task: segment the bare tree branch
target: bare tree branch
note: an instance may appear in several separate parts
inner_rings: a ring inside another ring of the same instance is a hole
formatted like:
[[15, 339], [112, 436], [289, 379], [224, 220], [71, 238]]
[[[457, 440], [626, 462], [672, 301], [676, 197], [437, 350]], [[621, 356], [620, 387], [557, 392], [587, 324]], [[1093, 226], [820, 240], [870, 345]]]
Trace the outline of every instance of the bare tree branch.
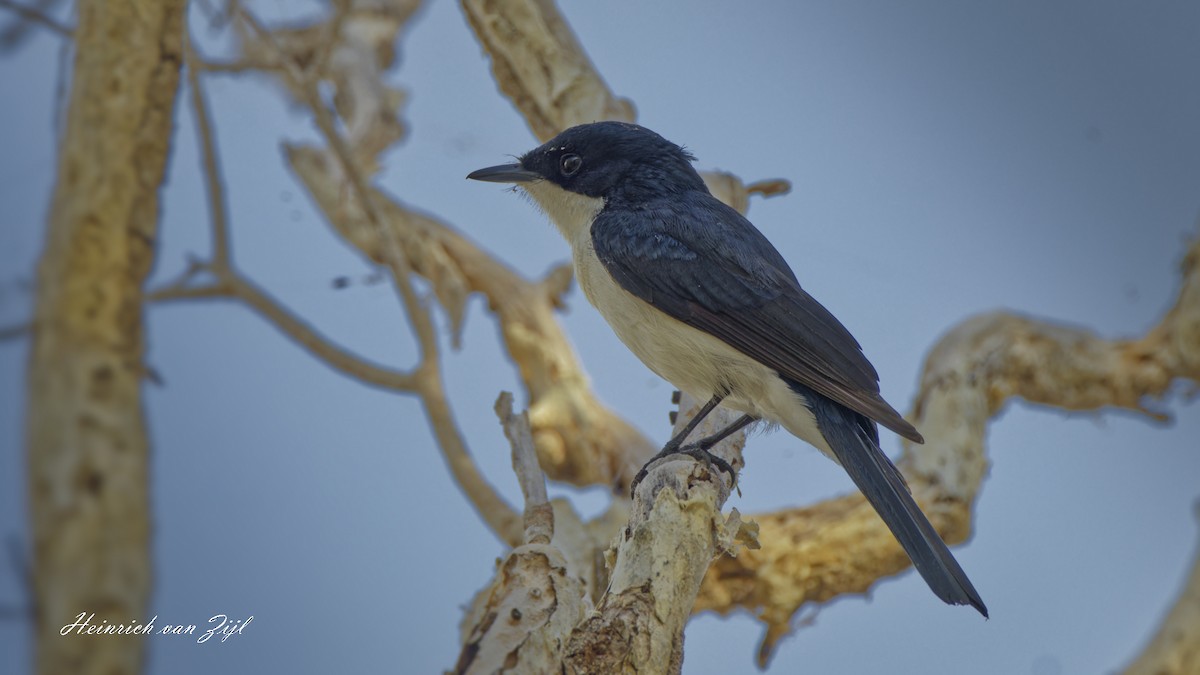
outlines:
[[149, 443], [143, 416], [141, 385], [144, 375], [143, 284], [152, 266], [159, 214], [158, 192], [165, 172], [179, 81], [186, 3], [181, 0], [84, 1], [79, 3], [79, 24], [69, 105], [38, 276], [27, 386], [26, 457], [33, 564], [35, 662], [38, 673], [127, 674], [142, 672], [145, 643], [138, 635], [113, 635], [101, 641], [65, 637], [61, 631], [83, 611], [131, 619], [146, 616], [153, 579], [150, 550]]
[[[623, 533], [606, 556], [614, 571], [598, 607], [592, 613], [586, 574], [580, 574], [578, 551], [598, 545], [579, 531], [562, 537], [557, 527], [552, 542], [543, 548], [520, 546], [501, 564], [490, 587], [477, 596], [462, 625], [463, 647], [456, 669], [457, 673], [532, 672], [604, 673], [616, 672], [677, 673], [682, 657], [682, 633], [695, 592], [714, 555], [734, 549], [737, 543], [754, 546], [754, 528], [742, 522], [736, 511], [726, 518], [720, 508], [730, 493], [728, 476], [685, 456], [657, 461], [639, 487], [632, 505], [632, 518], [618, 510]], [[744, 435], [738, 434], [714, 448], [714, 452], [735, 466], [740, 466]], [[716, 432], [736, 416], [729, 411], [717, 410], [694, 432], [701, 437]], [[681, 406], [686, 413], [677, 420], [680, 429], [700, 405], [686, 398]], [[555, 517], [571, 530], [580, 527], [565, 508], [556, 509]], [[498, 406], [502, 419], [513, 419], [504, 415], [503, 400]], [[557, 607], [544, 601], [552, 597]], [[519, 603], [534, 605], [530, 611]]]
[[[1125, 671], [1125, 675], [1189, 675], [1200, 672], [1200, 543], [1198, 543], [1190, 574], [1174, 606], [1165, 616], [1156, 633], [1144, 650]], [[1200, 519], [1200, 504], [1197, 504], [1196, 516]]]
[[[564, 652], [563, 673], [678, 673], [683, 662], [683, 632], [701, 581], [715, 556], [735, 550], [738, 541], [755, 546], [754, 529], [744, 524], [735, 508], [727, 518], [720, 512], [731, 488], [727, 474], [684, 455], [656, 461], [635, 493], [630, 518], [608, 559], [612, 570], [609, 585], [596, 610], [575, 628]], [[697, 439], [714, 434], [734, 419], [737, 414], [721, 408], [708, 415], [694, 433]], [[741, 449], [745, 441], [745, 434], [735, 434], [712, 450], [734, 466], [742, 466]], [[677, 432], [694, 414], [700, 403], [684, 396], [676, 426]]]
[[[323, 76], [326, 71], [330, 57], [334, 51], [335, 47], [342, 43], [342, 31], [347, 19], [355, 5], [354, 0], [332, 0], [330, 4], [333, 10], [333, 17], [321, 24], [325, 35], [316, 42], [316, 56], [311, 60], [310, 73], [310, 78]], [[412, 3], [414, 12], [419, 3]]]
[[478, 39], [492, 60], [493, 74], [500, 89], [516, 106], [539, 139], [544, 142], [569, 126], [601, 120], [633, 121], [635, 114], [631, 101], [614, 97], [551, 0], [462, 0], [463, 9]]

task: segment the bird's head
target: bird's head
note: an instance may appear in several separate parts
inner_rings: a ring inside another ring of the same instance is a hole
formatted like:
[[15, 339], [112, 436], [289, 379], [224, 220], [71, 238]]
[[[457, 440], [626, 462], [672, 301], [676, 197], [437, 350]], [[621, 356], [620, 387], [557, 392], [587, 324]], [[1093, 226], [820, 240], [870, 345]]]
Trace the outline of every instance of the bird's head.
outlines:
[[468, 179], [515, 184], [530, 195], [571, 241], [579, 230], [586, 230], [592, 218], [612, 199], [621, 199], [636, 202], [693, 190], [706, 190], [704, 183], [691, 164], [694, 157], [681, 147], [646, 128], [624, 122], [606, 121], [572, 127], [520, 157], [518, 162], [481, 169], [468, 174]]

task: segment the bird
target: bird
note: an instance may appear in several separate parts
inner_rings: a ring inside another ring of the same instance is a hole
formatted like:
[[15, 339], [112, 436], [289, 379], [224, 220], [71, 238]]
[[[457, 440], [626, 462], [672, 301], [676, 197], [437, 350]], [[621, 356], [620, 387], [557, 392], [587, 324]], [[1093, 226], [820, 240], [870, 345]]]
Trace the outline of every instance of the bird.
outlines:
[[[583, 292], [622, 342], [651, 370], [705, 405], [655, 458], [684, 451], [734, 474], [728, 464], [706, 451], [719, 439], [758, 420], [778, 425], [840, 464], [889, 528], [933, 592], [947, 604], [972, 606], [986, 618], [989, 611], [971, 582], [913, 498], [902, 475], [880, 447], [878, 424], [918, 444], [924, 439], [880, 394], [878, 374], [851, 333], [802, 287], [782, 255], [748, 219], [713, 196], [694, 167], [693, 154], [645, 127], [624, 122], [603, 121], [571, 127], [511, 163], [475, 170], [467, 179], [513, 184], [546, 214], [570, 245], [575, 275]], [[744, 414], [716, 435], [685, 446], [683, 442], [703, 417], [720, 405]]]

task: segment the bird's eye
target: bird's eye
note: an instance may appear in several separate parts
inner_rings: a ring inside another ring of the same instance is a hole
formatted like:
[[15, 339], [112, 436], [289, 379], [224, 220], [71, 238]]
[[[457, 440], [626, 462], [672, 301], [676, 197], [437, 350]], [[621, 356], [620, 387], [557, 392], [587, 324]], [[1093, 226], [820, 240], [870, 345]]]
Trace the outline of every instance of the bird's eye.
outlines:
[[560, 160], [560, 171], [565, 176], [571, 176], [578, 172], [582, 165], [582, 161], [581, 157], [575, 154], [564, 154]]

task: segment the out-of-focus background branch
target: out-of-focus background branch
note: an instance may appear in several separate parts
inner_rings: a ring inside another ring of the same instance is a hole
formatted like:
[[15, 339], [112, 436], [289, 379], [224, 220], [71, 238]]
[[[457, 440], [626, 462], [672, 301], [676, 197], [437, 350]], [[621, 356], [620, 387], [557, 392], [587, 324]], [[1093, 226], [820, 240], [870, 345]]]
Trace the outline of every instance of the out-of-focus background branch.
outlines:
[[[120, 635], [96, 644], [64, 638], [61, 627], [73, 623], [78, 612], [103, 612], [114, 617], [147, 616], [153, 582], [149, 470], [150, 444], [141, 393], [145, 374], [142, 288], [154, 262], [159, 207], [158, 188], [165, 175], [179, 84], [186, 2], [79, 2], [72, 82], [50, 209], [45, 224], [45, 247], [39, 260], [27, 371], [25, 476], [30, 519], [32, 624], [38, 673], [136, 673], [142, 670], [144, 652], [137, 636]], [[123, 40], [110, 39], [119, 30]]]
[[[801, 194], [750, 214], [797, 266], [802, 281], [852, 326], [884, 374], [885, 393], [895, 402], [932, 335], [992, 302], [1056, 317], [1044, 322], [998, 312], [964, 322], [938, 341], [926, 360], [913, 417], [930, 442], [906, 449], [900, 460], [919, 499], [949, 542], [963, 541], [979, 523], [979, 532], [1025, 547], [1022, 533], [971, 516], [996, 502], [1070, 517], [1035, 492], [1004, 498], [1004, 482], [979, 492], [989, 467], [986, 434], [1003, 466], [1022, 466], [991, 422], [1012, 397], [1073, 411], [1114, 407], [1150, 412], [1158, 424], [1175, 406], [1172, 379], [1196, 380], [1196, 240], [1179, 237], [1136, 266], [1117, 272], [1133, 255], [1132, 242], [1158, 241], [1147, 230], [1111, 249], [1105, 279], [1154, 275], [1159, 296], [1180, 279], [1162, 273], [1187, 245], [1179, 302], [1164, 316], [1159, 305], [1139, 316], [1161, 322], [1142, 339], [1112, 342], [1057, 321], [1087, 316], [1020, 298], [1021, 281], [1043, 294], [1078, 278], [1067, 263], [1041, 277], [1012, 269], [1033, 268], [1055, 240], [1009, 234], [1009, 224], [974, 211], [954, 225], [972, 233], [971, 245], [954, 249], [957, 233], [920, 228], [937, 214], [898, 210], [904, 200], [887, 193], [888, 180], [920, 193], [921, 180], [952, 164], [948, 159], [908, 152], [921, 166], [870, 179], [892, 140], [877, 138], [869, 159], [842, 168], [853, 195], [815, 189], [862, 147], [847, 136], [820, 153], [822, 130], [845, 127], [857, 135], [897, 124], [823, 118], [815, 107], [832, 99], [797, 91], [800, 106], [778, 106], [754, 97], [779, 92], [778, 81], [824, 82], [825, 73], [784, 67], [794, 56], [774, 54], [735, 66], [764, 45], [805, 45], [820, 64], [849, 69], [827, 82], [860, 82], [862, 73], [887, 70], [886, 59], [862, 69], [834, 57], [837, 47], [795, 40], [794, 31], [846, 20], [774, 10], [794, 22], [768, 21], [767, 32], [690, 10], [660, 17], [643, 7], [569, 20], [551, 2], [463, 2], [460, 16], [438, 3], [342, 1], [296, 9], [266, 3], [196, 3], [190, 14], [186, 112], [180, 115], [181, 135], [195, 135], [198, 157], [176, 135], [172, 152], [206, 202], [187, 208], [170, 206], [181, 181], [168, 185], [158, 273], [147, 298], [158, 307], [223, 298], [252, 311], [256, 319], [243, 327], [229, 311], [189, 305], [194, 335], [186, 359], [172, 359], [170, 330], [151, 331], [150, 372], [167, 385], [151, 402], [189, 397], [178, 414], [163, 411], [154, 482], [162, 505], [154, 520], [164, 589], [146, 611], [198, 624], [217, 611], [280, 617], [331, 604], [318, 599], [329, 569], [361, 568], [355, 579], [328, 587], [342, 599], [362, 579], [386, 578], [360, 607], [356, 623], [381, 629], [396, 622], [385, 594], [404, 604], [403, 634], [419, 652], [441, 639], [443, 668], [456, 650], [457, 609], [488, 576], [486, 561], [498, 553], [455, 522], [480, 522], [510, 550], [462, 619], [461, 671], [491, 670], [496, 663], [553, 664], [610, 671], [615, 666], [689, 672], [743, 668], [749, 650], [719, 666], [730, 645], [746, 644], [745, 623], [694, 622], [686, 646], [678, 634], [698, 589], [696, 611], [748, 609], [765, 623], [758, 664], [766, 665], [783, 637], [812, 621], [795, 615], [901, 572], [909, 564], [882, 525], [857, 496], [816, 498], [846, 490], [806, 488], [809, 476], [836, 470], [817, 457], [802, 467], [778, 449], [798, 445], [784, 435], [752, 439], [739, 507], [762, 515], [719, 515], [727, 492], [691, 501], [711, 478], [678, 463], [687, 518], [666, 515], [642, 500], [627, 503], [628, 479], [664, 438], [669, 395], [661, 385], [655, 390], [572, 290], [564, 249], [518, 199], [454, 182], [430, 167], [450, 165], [451, 178], [524, 150], [569, 125], [605, 118], [636, 118], [631, 100], [614, 94], [605, 81], [639, 102], [640, 121], [689, 144], [705, 161], [705, 179], [722, 199], [745, 211], [753, 196], [787, 193], [787, 180], [767, 179], [748, 184], [737, 175], [803, 177]], [[1064, 573], [1044, 541], [1033, 547], [1039, 584], [1026, 584], [1020, 564], [988, 550], [988, 540], [957, 550], [998, 619], [976, 626], [953, 609], [934, 605], [917, 635], [889, 622], [886, 602], [876, 600], [856, 617], [855, 633], [875, 635], [890, 668], [931, 671], [947, 661], [926, 639], [969, 646], [973, 660], [990, 647], [1029, 644], [1014, 636], [1037, 610], [1058, 628], [1044, 586], [1056, 588], [1080, 575]], [[86, 24], [55, 2], [3, 3], [15, 18], [2, 30], [6, 45], [38, 44], [38, 29], [59, 49]], [[1158, 630], [1160, 634], [1135, 667], [1187, 673], [1187, 651], [1173, 637], [1193, 629], [1187, 590]], [[194, 597], [183, 579], [209, 578], [215, 547], [252, 551], [266, 542], [293, 562], [316, 566], [301, 583], [271, 570], [270, 556], [252, 554]], [[289, 369], [267, 373], [278, 356], [277, 335], [257, 334], [263, 320], [317, 358], [296, 364], [296, 373], [315, 360], [348, 379], [296, 380]], [[515, 491], [502, 440], [492, 424], [480, 429], [498, 389], [520, 386], [529, 418], [498, 409], [516, 457], [522, 491]], [[1063, 493], [1088, 502], [1087, 489], [1103, 482], [1047, 453], [1023, 458], [1040, 474], [1055, 473], [1074, 488]], [[195, 645], [149, 640], [175, 671], [215, 666]], [[824, 662], [812, 640], [796, 646], [808, 668], [871, 670], [843, 650]], [[886, 228], [855, 236], [852, 205], [887, 204]], [[1148, 429], [1165, 459], [1194, 469], [1196, 457], [1178, 455], [1182, 430]], [[1135, 498], [1161, 497], [1172, 473], [1143, 452], [1154, 489], [1122, 485]], [[1057, 450], [1096, 445], [1077, 421], [1055, 434]], [[20, 312], [0, 316], [4, 339], [19, 343], [31, 330]], [[884, 586], [915, 592], [903, 611], [910, 625], [917, 607], [931, 602], [918, 580]], [[1086, 319], [1100, 334], [1137, 334], [1125, 309], [1116, 323]], [[1102, 282], [1071, 296], [1112, 309], [1113, 295]], [[853, 94], [877, 95], [891, 107], [908, 101], [883, 83]], [[370, 398], [356, 384], [412, 398], [417, 406]], [[548, 503], [534, 487], [545, 479], [529, 468], [529, 450], [552, 482]], [[803, 204], [832, 197], [833, 214], [795, 212]], [[280, 632], [260, 632], [241, 649], [269, 649]], [[384, 524], [347, 526], [364, 521], [356, 505], [385, 512]], [[929, 117], [953, 109], [917, 98], [913, 110]], [[959, 192], [1004, 179], [956, 176]], [[338, 532], [327, 550], [304, 548], [320, 531]], [[242, 502], [226, 520], [211, 512], [217, 490], [223, 504]], [[1065, 656], [1033, 659], [1034, 672], [1053, 672]], [[680, 43], [661, 36], [689, 31], [720, 37]], [[621, 48], [591, 27], [620, 24]], [[249, 431], [258, 419], [297, 442]], [[738, 553], [720, 558], [701, 585], [704, 560], [720, 550]], [[201, 379], [184, 374], [183, 360], [207, 363]], [[972, 155], [966, 166], [981, 168], [1001, 147]], [[433, 602], [411, 599], [432, 587], [452, 590]], [[990, 287], [969, 281], [998, 260]], [[1128, 660], [1133, 647], [1098, 661], [1105, 667]], [[252, 111], [290, 106], [288, 115], [257, 118]], [[366, 300], [368, 322], [342, 311]], [[1096, 191], [1075, 192], [1055, 177], [1057, 199]], [[1120, 202], [1149, 219], [1147, 200]], [[417, 103], [427, 95], [442, 107], [423, 115]], [[472, 320], [475, 297], [494, 321]], [[256, 397], [279, 414], [249, 413]], [[615, 350], [607, 360], [588, 358], [601, 344]], [[520, 115], [495, 105], [497, 87]], [[1144, 574], [1152, 563], [1140, 557], [1128, 575]], [[754, 35], [754, 49], [735, 48], [737, 37]], [[623, 69], [631, 39], [643, 46]], [[1100, 127], [1087, 127], [1085, 140], [1104, 140]], [[1174, 232], [1188, 231], [1187, 219], [1169, 219]], [[823, 621], [822, 645], [839, 629]], [[775, 111], [803, 109], [807, 114], [776, 118]], [[1004, 232], [1020, 244], [1005, 255]], [[386, 419], [387, 433], [362, 435]], [[1004, 219], [1021, 218], [1005, 200]]]

